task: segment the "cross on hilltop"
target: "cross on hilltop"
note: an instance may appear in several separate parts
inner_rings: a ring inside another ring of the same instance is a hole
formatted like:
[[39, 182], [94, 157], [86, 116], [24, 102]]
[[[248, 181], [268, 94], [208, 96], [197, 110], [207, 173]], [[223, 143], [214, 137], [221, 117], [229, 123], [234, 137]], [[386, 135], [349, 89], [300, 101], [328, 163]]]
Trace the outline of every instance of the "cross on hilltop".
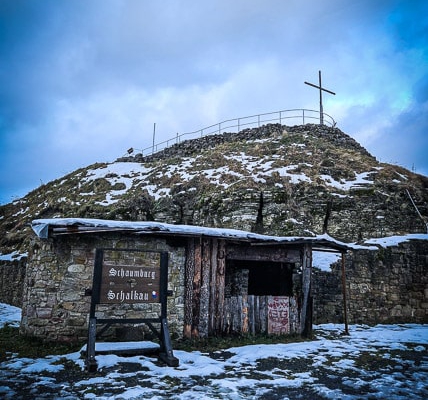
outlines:
[[333, 95], [335, 95], [335, 93], [322, 87], [321, 76], [321, 71], [319, 71], [319, 84], [318, 86], [316, 85], [305, 81], [304, 83], [311, 86], [316, 88], [319, 89], [320, 103], [320, 124], [323, 125], [323, 114], [322, 95], [322, 91], [328, 92], [329, 93]]

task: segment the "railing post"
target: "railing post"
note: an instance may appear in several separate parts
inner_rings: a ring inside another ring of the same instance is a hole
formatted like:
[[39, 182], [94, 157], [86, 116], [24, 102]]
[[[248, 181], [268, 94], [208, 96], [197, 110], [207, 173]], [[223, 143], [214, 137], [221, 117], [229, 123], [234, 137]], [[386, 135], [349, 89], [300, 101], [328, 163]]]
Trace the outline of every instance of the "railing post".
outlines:
[[281, 115], [282, 111], [279, 111], [279, 120], [281, 126], [282, 124], [282, 120]]
[[238, 134], [240, 131], [240, 118], [238, 118]]
[[341, 257], [341, 262], [342, 282], [343, 302], [343, 316], [345, 327], [344, 335], [349, 335], [348, 323], [347, 312], [347, 306], [346, 285], [345, 264], [345, 253], [342, 252]]
[[303, 112], [302, 117], [303, 121], [303, 125], [305, 125], [305, 109], [302, 109], [302, 114]]
[[260, 113], [258, 116], [258, 127], [260, 127]]
[[221, 134], [221, 122], [217, 125], [219, 125], [219, 129], [218, 130], [219, 134]]

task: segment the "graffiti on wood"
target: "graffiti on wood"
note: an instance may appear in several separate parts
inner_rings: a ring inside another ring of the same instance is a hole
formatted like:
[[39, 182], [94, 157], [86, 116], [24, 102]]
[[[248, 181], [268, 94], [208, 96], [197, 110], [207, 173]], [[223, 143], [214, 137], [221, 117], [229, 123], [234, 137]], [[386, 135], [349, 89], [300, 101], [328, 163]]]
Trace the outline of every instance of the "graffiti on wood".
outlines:
[[289, 297], [281, 296], [268, 296], [268, 334], [288, 334], [290, 330], [289, 323]]

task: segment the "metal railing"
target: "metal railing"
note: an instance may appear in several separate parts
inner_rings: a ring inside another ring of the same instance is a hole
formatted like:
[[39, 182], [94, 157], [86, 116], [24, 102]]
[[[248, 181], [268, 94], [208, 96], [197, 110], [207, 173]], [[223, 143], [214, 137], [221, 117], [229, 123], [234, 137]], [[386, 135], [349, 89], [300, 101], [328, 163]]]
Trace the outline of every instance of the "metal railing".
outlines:
[[[180, 134], [177, 133], [176, 137], [158, 143], [140, 150], [144, 156], [153, 154], [181, 141], [216, 134], [221, 134], [227, 132], [240, 132], [242, 129], [258, 127], [267, 123], [282, 123], [286, 121], [295, 120], [301, 121], [301, 124], [312, 123], [316, 121], [320, 124], [320, 112], [315, 110], [305, 109], [292, 109], [266, 113], [226, 120], [203, 128], [196, 131], [188, 132]], [[336, 123], [330, 115], [323, 113], [323, 120], [324, 124], [334, 127]]]

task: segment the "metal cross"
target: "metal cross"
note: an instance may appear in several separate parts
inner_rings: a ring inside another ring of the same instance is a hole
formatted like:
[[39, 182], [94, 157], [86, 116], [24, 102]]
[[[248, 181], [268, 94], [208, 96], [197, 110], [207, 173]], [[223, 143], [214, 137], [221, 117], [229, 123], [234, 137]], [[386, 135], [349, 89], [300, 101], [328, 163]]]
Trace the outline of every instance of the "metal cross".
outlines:
[[320, 103], [320, 124], [323, 125], [323, 114], [322, 95], [322, 91], [325, 91], [333, 95], [335, 95], [335, 93], [322, 87], [321, 76], [321, 71], [319, 71], [319, 84], [318, 86], [316, 85], [305, 81], [304, 83], [311, 86], [316, 88], [319, 89]]

